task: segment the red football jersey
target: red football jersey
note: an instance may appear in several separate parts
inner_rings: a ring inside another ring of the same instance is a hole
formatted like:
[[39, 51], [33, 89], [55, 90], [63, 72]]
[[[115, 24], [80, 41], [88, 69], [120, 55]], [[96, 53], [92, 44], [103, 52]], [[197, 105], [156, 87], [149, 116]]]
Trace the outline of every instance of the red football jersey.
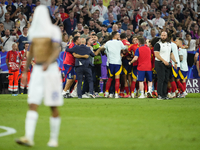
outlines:
[[[64, 59], [63, 64], [66, 64], [74, 66], [75, 64], [75, 60], [74, 56], [70, 53], [68, 52], [64, 52], [63, 61]], [[73, 41], [69, 46], [69, 48], [73, 48], [75, 45], [75, 44]], [[63, 68], [64, 70], [64, 67]]]
[[62, 19], [62, 23], [65, 19], [69, 18], [69, 15], [67, 13], [60, 13]]
[[136, 50], [135, 55], [138, 56], [138, 63], [137, 70], [142, 71], [152, 71], [151, 58], [151, 51], [149, 47], [145, 46], [142, 46], [140, 47]]
[[[25, 69], [27, 60], [27, 57], [25, 53], [25, 50], [22, 50], [20, 53], [21, 67], [20, 68], [22, 73]], [[30, 69], [27, 70], [30, 71]]]
[[7, 51], [6, 59], [8, 59], [9, 63], [10, 70], [13, 71], [18, 71], [19, 69], [19, 53], [16, 51], [9, 51], [8, 53]]
[[[129, 47], [130, 46], [130, 42], [129, 44], [128, 40], [124, 39], [123, 41], [122, 39], [122, 42], [124, 45]], [[125, 55], [125, 57], [129, 57], [127, 56], [131, 54], [129, 53], [128, 51]]]
[[[128, 48], [129, 52], [132, 52], [133, 53], [133, 57], [134, 56], [136, 49], [140, 46], [137, 44], [133, 44]], [[138, 61], [137, 61], [133, 63], [133, 66], [137, 66], [138, 65]]]

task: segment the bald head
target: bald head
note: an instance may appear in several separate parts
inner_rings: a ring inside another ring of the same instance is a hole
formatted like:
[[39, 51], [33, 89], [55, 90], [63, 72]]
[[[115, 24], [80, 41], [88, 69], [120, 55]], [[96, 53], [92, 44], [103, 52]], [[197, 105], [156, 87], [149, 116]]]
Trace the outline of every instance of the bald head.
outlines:
[[86, 44], [86, 39], [85, 38], [81, 38], [81, 44], [85, 44], [84, 45]]

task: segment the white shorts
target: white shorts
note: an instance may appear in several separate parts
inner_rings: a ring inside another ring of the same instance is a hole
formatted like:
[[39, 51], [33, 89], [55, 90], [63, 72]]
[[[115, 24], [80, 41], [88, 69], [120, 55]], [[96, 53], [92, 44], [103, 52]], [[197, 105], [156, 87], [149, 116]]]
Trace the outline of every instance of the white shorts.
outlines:
[[47, 70], [45, 71], [43, 71], [43, 66], [41, 65], [34, 65], [30, 80], [28, 94], [29, 95], [28, 100], [28, 104], [35, 104], [40, 105], [42, 102], [43, 96], [44, 98], [44, 105], [49, 106], [59, 106], [63, 105], [62, 88], [61, 74], [59, 71], [57, 63], [56, 62], [51, 64], [50, 64]]

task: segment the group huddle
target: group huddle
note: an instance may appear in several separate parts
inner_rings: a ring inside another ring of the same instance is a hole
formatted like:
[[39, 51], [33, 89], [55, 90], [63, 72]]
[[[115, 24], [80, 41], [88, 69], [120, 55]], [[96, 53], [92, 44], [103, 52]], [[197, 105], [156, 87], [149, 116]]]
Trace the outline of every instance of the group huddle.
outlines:
[[[80, 98], [99, 97], [100, 87], [100, 80], [104, 82], [104, 97], [115, 98], [146, 98], [146, 97], [150, 98], [157, 97], [158, 100], [169, 99], [177, 97], [184, 97], [187, 95], [186, 90], [186, 82], [188, 69], [187, 60], [187, 53], [186, 46], [183, 45], [183, 39], [177, 38], [173, 35], [168, 36], [166, 32], [162, 32], [161, 38], [156, 37], [149, 41], [145, 41], [144, 37], [140, 36], [134, 36], [132, 40], [133, 44], [128, 43], [125, 33], [120, 34], [117, 32], [112, 32], [109, 40], [101, 46], [99, 42], [96, 34], [92, 34], [88, 39], [81, 38], [78, 32], [74, 31], [72, 40], [68, 44], [64, 56], [63, 68], [65, 84], [64, 82], [64, 88], [62, 93], [65, 98], [77, 97]], [[88, 47], [90, 51], [88, 54]], [[79, 71], [81, 67], [83, 70]]]

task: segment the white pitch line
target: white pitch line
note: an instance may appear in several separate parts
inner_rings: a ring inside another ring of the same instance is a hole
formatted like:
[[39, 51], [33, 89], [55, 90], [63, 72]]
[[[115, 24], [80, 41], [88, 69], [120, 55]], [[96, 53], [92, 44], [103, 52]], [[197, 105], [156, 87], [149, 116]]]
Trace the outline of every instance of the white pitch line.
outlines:
[[17, 131], [13, 128], [2, 126], [0, 126], [0, 128], [6, 130], [6, 132], [0, 133], [0, 137], [6, 136], [11, 134], [15, 134]]

